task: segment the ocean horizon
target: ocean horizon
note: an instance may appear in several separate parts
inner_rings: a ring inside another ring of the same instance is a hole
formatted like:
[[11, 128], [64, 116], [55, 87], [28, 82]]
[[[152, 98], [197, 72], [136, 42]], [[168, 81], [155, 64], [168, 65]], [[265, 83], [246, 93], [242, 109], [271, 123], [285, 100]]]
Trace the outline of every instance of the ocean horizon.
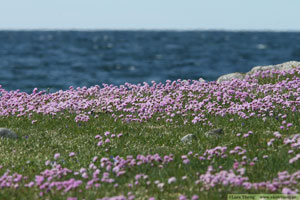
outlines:
[[202, 78], [208, 81], [214, 81], [221, 75], [234, 72], [248, 72], [255, 66], [277, 64], [293, 60], [300, 61], [300, 31], [266, 31], [192, 30], [100, 30], [24, 30], [20, 31], [0, 30], [0, 85], [7, 90], [19, 90], [30, 93], [33, 89], [56, 91], [61, 89], [66, 90], [69, 86], [78, 87], [108, 84], [121, 85], [127, 82], [134, 84], [153, 81], [158, 82], [164, 82], [168, 80], [187, 79], [196, 80]]

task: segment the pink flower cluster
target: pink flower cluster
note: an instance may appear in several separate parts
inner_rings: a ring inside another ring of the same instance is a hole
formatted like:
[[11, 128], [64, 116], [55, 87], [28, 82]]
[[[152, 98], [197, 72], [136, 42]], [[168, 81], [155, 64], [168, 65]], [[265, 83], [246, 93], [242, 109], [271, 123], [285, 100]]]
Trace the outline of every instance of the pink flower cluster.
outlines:
[[[0, 99], [0, 116], [26, 116], [32, 119], [33, 113], [40, 113], [45, 115], [56, 116], [63, 112], [76, 113], [75, 122], [84, 122], [88, 121], [92, 118], [97, 118], [99, 112], [109, 114], [116, 120], [121, 120], [124, 122], [136, 121], [137, 122], [147, 121], [155, 116], [155, 120], [163, 120], [169, 123], [178, 123], [174, 116], [181, 116], [185, 123], [201, 123], [208, 126], [214, 126], [207, 118], [207, 114], [218, 116], [224, 116], [228, 114], [236, 114], [242, 118], [247, 119], [251, 117], [260, 118], [265, 121], [267, 116], [274, 116], [273, 110], [275, 106], [279, 106], [283, 109], [290, 109], [293, 111], [299, 111], [300, 99], [299, 93], [300, 83], [300, 79], [295, 75], [291, 81], [280, 81], [274, 84], [259, 85], [256, 78], [264, 74], [266, 77], [269, 71], [248, 76], [242, 81], [237, 79], [230, 82], [218, 84], [216, 82], [186, 81], [178, 80], [174, 82], [167, 80], [165, 84], [161, 83], [152, 82], [152, 86], [146, 83], [137, 85], [126, 83], [120, 87], [104, 84], [102, 89], [100, 86], [76, 88], [71, 87], [67, 90], [48, 94], [43, 91], [38, 92], [36, 88], [32, 94], [16, 91], [7, 91], [0, 86], [0, 92], [2, 95]], [[275, 117], [281, 117], [282, 121], [281, 129], [286, 130], [293, 124], [285, 120], [286, 116], [280, 114]], [[291, 74], [300, 74], [299, 69], [294, 69], [287, 72]], [[276, 70], [272, 73], [282, 74], [284, 73]], [[39, 123], [34, 118], [31, 123]], [[248, 133], [243, 136], [246, 137], [252, 133]], [[192, 114], [192, 118], [188, 117]]]
[[281, 172], [278, 173], [278, 177], [275, 178], [271, 181], [262, 182], [254, 183], [249, 182], [249, 178], [243, 176], [245, 172], [245, 168], [239, 168], [236, 172], [240, 173], [238, 174], [233, 170], [228, 170], [230, 171], [225, 170], [219, 171], [221, 172], [211, 173], [214, 171], [212, 166], [209, 166], [205, 174], [199, 176], [199, 178], [196, 182], [196, 184], [202, 183], [202, 188], [208, 190], [220, 185], [225, 186], [238, 187], [242, 187], [247, 190], [252, 190], [250, 189], [259, 190], [267, 190], [267, 192], [281, 192], [284, 194], [297, 194], [298, 190], [292, 188], [299, 183], [300, 177], [300, 170], [290, 175], [287, 171]]

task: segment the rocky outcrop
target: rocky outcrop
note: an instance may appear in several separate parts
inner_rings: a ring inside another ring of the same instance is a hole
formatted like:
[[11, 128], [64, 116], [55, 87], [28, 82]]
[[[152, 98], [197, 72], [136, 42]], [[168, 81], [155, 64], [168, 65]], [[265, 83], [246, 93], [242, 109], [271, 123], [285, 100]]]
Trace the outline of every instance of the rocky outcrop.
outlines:
[[261, 66], [257, 66], [252, 68], [251, 71], [247, 72], [247, 74], [251, 75], [255, 73], [260, 71], [271, 70], [273, 69], [276, 70], [284, 71], [299, 67], [300, 67], [300, 62], [292, 61], [288, 62], [287, 62], [275, 65]]
[[277, 70], [284, 71], [299, 67], [300, 67], [300, 62], [294, 61], [290, 61], [288, 62], [287, 62], [275, 65], [261, 66], [257, 66], [253, 67], [250, 71], [244, 74], [245, 73], [241, 73], [237, 72], [223, 75], [218, 78], [216, 82], [219, 83], [226, 81], [230, 81], [234, 79], [238, 79], [242, 80], [247, 76], [245, 75], [249, 75], [249, 76], [256, 73], [256, 72], [268, 70]]

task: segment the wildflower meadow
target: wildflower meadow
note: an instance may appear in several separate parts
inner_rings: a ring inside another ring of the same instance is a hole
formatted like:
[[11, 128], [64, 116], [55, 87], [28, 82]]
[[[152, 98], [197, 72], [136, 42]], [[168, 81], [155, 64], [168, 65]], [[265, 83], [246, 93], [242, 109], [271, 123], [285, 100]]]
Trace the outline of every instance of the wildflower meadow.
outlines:
[[[104, 84], [99, 86], [75, 88], [71, 87], [67, 90], [51, 93], [34, 89], [31, 94], [20, 91], [7, 91], [0, 86], [0, 127], [6, 127], [16, 132], [19, 139], [0, 138], [0, 199], [54, 199], [77, 200], [81, 199], [114, 200], [157, 200], [161, 199], [170, 200], [226, 199], [228, 194], [298, 194], [300, 187], [300, 129], [299, 125], [300, 113], [300, 68], [295, 68], [288, 71], [271, 70], [258, 72], [241, 80], [237, 79], [220, 83], [191, 80], [183, 80], [134, 84], [127, 83], [117, 86]], [[223, 129], [224, 134], [217, 136], [207, 136], [203, 133], [217, 128]], [[189, 143], [184, 143], [179, 139], [188, 134], [194, 134], [197, 138]]]

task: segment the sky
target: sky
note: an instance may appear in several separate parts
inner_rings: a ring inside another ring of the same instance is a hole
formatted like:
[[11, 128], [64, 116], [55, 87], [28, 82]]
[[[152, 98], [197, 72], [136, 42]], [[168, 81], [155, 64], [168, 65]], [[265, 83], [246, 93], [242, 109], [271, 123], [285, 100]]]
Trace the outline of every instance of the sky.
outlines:
[[0, 0], [0, 29], [8, 30], [33, 29], [62, 30], [77, 29], [100, 30], [162, 30], [262, 30], [285, 31], [300, 31], [300, 0]]

